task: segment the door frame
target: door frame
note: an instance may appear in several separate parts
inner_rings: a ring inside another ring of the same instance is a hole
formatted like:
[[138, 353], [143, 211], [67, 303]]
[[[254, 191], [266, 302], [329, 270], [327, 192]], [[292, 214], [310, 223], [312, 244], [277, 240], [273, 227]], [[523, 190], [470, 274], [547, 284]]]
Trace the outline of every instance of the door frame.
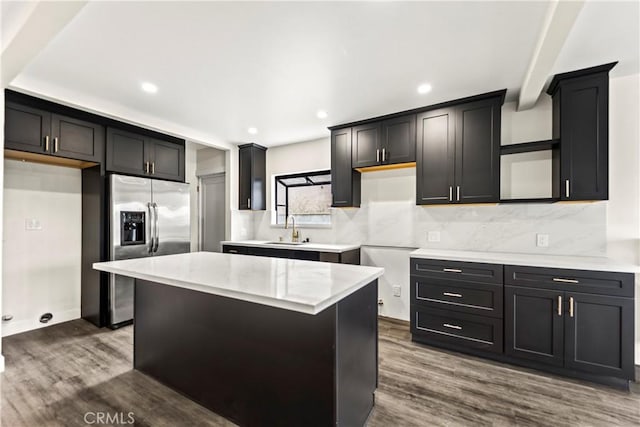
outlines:
[[225, 237], [226, 235], [226, 222], [227, 218], [226, 199], [226, 172], [219, 172], [217, 173], [209, 174], [198, 176], [197, 193], [198, 193], [197, 200], [197, 208], [198, 216], [197, 220], [198, 228], [198, 243], [197, 245], [198, 251], [203, 251], [204, 231], [204, 205], [203, 200], [204, 191], [202, 191], [203, 187], [203, 180], [211, 178], [217, 178], [221, 180], [225, 190], [225, 196], [224, 223]]

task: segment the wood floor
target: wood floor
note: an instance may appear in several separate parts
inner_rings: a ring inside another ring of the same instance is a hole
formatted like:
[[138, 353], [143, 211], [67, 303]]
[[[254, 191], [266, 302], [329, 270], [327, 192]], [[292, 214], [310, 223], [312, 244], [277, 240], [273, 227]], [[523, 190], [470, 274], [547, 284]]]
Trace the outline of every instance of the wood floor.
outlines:
[[[380, 356], [379, 386], [376, 396], [376, 405], [368, 426], [546, 425], [561, 426], [585, 426], [640, 425], [640, 391], [635, 383], [630, 393], [580, 381], [565, 379], [479, 359], [441, 351], [411, 343], [407, 325], [381, 319], [379, 344]], [[109, 414], [112, 425], [127, 425], [129, 413], [137, 426], [227, 426], [232, 424], [131, 368], [133, 333], [132, 326], [117, 330], [97, 329], [85, 321], [77, 320], [2, 339], [7, 370], [0, 376], [1, 398], [0, 415], [1, 425], [6, 427], [35, 426], [84, 426], [90, 423], [97, 426], [96, 415]]]

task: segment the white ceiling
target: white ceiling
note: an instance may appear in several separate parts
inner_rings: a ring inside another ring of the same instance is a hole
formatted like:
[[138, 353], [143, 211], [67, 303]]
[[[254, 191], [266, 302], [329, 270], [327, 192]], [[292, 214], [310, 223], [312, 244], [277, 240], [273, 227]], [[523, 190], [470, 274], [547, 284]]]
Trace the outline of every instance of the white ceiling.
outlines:
[[[90, 2], [12, 83], [12, 87], [122, 117], [129, 111], [181, 126], [186, 132], [235, 143], [256, 142], [269, 146], [328, 136], [328, 126], [508, 87], [510, 99], [516, 99], [545, 18], [548, 2], [504, 2]], [[638, 2], [616, 3], [586, 4], [554, 68], [556, 73], [621, 60], [611, 75], [638, 74]], [[139, 90], [141, 81], [152, 81], [160, 90], [152, 96]], [[422, 82], [432, 83], [433, 91], [421, 96], [415, 90]], [[330, 116], [322, 121], [315, 116], [318, 109], [326, 110]], [[254, 136], [247, 134], [248, 127], [256, 127], [260, 133]]]

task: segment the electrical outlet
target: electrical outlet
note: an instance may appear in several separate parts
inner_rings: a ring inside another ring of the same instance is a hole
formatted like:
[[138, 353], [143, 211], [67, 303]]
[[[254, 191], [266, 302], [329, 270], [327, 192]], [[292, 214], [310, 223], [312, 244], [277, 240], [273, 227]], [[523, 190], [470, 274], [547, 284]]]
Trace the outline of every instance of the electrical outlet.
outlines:
[[38, 219], [32, 218], [28, 218], [26, 219], [25, 220], [25, 230], [29, 231], [42, 230], [42, 226], [40, 220]]
[[428, 237], [427, 235], [428, 241], [428, 242], [432, 242], [434, 243], [436, 242], [440, 242], [440, 231], [428, 231]]
[[401, 286], [395, 285], [393, 287], [392, 285], [393, 295], [395, 297], [400, 297], [401, 295]]
[[549, 245], [549, 235], [547, 234], [537, 234], [536, 237], [536, 243], [537, 247], [548, 247]]

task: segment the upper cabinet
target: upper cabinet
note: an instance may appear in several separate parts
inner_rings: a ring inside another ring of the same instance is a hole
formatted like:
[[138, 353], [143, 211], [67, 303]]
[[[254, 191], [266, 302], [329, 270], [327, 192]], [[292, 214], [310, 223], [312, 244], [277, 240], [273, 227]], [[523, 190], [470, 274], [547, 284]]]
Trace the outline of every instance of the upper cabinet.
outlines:
[[109, 127], [107, 131], [106, 171], [134, 175], [147, 176], [153, 178], [164, 179], [184, 182], [185, 176], [185, 148], [183, 144], [159, 140], [148, 136]]
[[554, 77], [547, 92], [553, 97], [553, 137], [560, 140], [559, 157], [554, 158], [554, 197], [564, 200], [608, 200], [608, 102], [609, 72], [617, 63], [611, 63], [604, 65], [567, 73], [559, 74]]
[[417, 114], [417, 135], [416, 204], [481, 203], [498, 202], [500, 193], [500, 142], [501, 108], [504, 101], [505, 91], [499, 91], [479, 97], [475, 100]]
[[353, 151], [352, 146], [352, 128], [344, 128], [331, 131], [331, 169], [332, 207], [360, 207], [360, 173], [352, 168], [352, 155]]
[[7, 102], [5, 106], [5, 148], [15, 150], [48, 155], [98, 163], [102, 162], [104, 155], [104, 129], [102, 125], [57, 114], [48, 111], [11, 102]]
[[239, 210], [266, 210], [266, 148], [256, 144], [245, 144], [239, 146]]
[[356, 126], [352, 128], [352, 168], [360, 168], [390, 164], [415, 162], [416, 114], [411, 114], [386, 120]]

